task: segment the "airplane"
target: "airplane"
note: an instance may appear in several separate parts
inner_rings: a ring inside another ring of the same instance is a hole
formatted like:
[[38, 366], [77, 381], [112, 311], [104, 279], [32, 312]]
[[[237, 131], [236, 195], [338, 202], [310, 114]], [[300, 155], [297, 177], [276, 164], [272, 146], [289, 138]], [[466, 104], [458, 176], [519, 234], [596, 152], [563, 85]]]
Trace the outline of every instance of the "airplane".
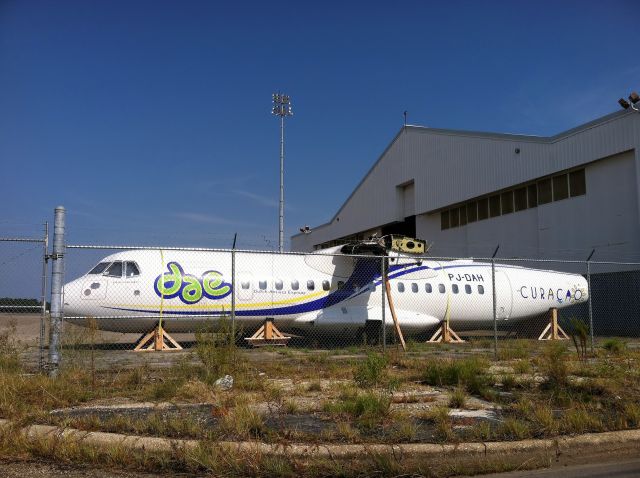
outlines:
[[[93, 318], [97, 327], [105, 331], [145, 333], [154, 328], [161, 319], [164, 330], [171, 333], [195, 332], [230, 315], [234, 297], [236, 322], [246, 331], [255, 330], [268, 319], [273, 320], [281, 331], [300, 336], [322, 334], [344, 337], [356, 337], [373, 324], [392, 327], [391, 312], [388, 301], [383, 302], [383, 290], [387, 278], [398, 326], [409, 336], [425, 333], [446, 321], [455, 330], [493, 328], [493, 287], [491, 263], [470, 259], [446, 261], [434, 260], [391, 247], [388, 238], [373, 239], [302, 254], [235, 251], [235, 282], [232, 277], [232, 251], [194, 251], [158, 249], [127, 250], [107, 256], [84, 275], [66, 284], [63, 289], [65, 321], [86, 326], [88, 316]], [[562, 309], [587, 301], [589, 293], [587, 282], [582, 275], [495, 263], [496, 317], [500, 324], [514, 324], [543, 314], [552, 308]]]

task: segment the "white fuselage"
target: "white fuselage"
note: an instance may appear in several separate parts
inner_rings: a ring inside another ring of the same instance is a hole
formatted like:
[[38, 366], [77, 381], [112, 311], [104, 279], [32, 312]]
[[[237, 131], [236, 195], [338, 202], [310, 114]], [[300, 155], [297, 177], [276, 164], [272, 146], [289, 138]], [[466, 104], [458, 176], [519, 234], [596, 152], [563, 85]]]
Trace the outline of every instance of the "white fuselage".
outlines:
[[[391, 323], [390, 310], [382, 292], [380, 257], [334, 255], [332, 249], [304, 255], [244, 252], [235, 252], [235, 265], [230, 252], [177, 251], [173, 250], [132, 250], [107, 256], [95, 270], [65, 285], [64, 290], [64, 311], [66, 320], [83, 325], [88, 317], [94, 318], [101, 330], [144, 333], [161, 321], [168, 332], [194, 332], [207, 323], [230, 314], [234, 297], [236, 320], [248, 330], [259, 325], [267, 318], [274, 318], [280, 330], [303, 334], [308, 329], [342, 333], [361, 329], [369, 321]], [[401, 327], [409, 333], [425, 331], [448, 319], [453, 328], [480, 328], [493, 324], [493, 287], [491, 264], [466, 260], [442, 262], [396, 254], [389, 261], [389, 276], [393, 303]], [[496, 314], [499, 321], [514, 321], [541, 314], [552, 308], [562, 308], [586, 301], [588, 297], [587, 282], [581, 275], [495, 264]]]

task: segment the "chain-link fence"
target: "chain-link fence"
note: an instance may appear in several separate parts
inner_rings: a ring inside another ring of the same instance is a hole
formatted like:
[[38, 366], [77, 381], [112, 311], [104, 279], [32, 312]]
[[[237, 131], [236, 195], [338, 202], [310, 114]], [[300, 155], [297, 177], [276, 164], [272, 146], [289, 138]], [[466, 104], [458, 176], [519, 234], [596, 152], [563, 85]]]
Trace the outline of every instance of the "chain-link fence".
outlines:
[[355, 255], [338, 248], [310, 253], [300, 253], [202, 248], [65, 245], [63, 253], [47, 254], [48, 231], [41, 237], [0, 237], [0, 257], [3, 273], [0, 277], [0, 317], [5, 331], [13, 327], [24, 344], [35, 346], [31, 359], [43, 368], [47, 341], [47, 258], [58, 261], [58, 274], [64, 273], [61, 307], [64, 313], [64, 326], [54, 338], [60, 341], [49, 350], [59, 349], [66, 363], [83, 364], [87, 359], [105, 366], [154, 359], [114, 353], [119, 350], [134, 351], [180, 350], [192, 348], [205, 333], [229, 332], [240, 347], [248, 350], [261, 347], [338, 351], [349, 349], [386, 351], [389, 347], [411, 351], [444, 350], [434, 344], [449, 344], [448, 351], [478, 350], [497, 355], [513, 347], [514, 339], [531, 344], [546, 340], [570, 340], [584, 353], [609, 337], [632, 341], [640, 336], [638, 295], [640, 263], [489, 258], [466, 259], [390, 253], [381, 256], [379, 249], [363, 247]]
[[7, 231], [0, 232], [0, 310], [0, 346], [4, 348], [19, 349], [18, 352], [24, 352], [25, 362], [42, 369], [45, 364], [45, 354], [47, 327], [47, 280], [47, 261], [48, 225], [44, 224], [43, 230], [29, 236], [21, 234], [7, 234]]
[[572, 339], [580, 346], [593, 347], [594, 341], [607, 337], [639, 337], [637, 285], [640, 264], [514, 259], [467, 259], [420, 257], [392, 253], [388, 256], [319, 252], [307, 254], [211, 249], [111, 247], [67, 245], [64, 299], [65, 323], [63, 338], [67, 351], [128, 349], [144, 350], [175, 349], [195, 343], [198, 332], [230, 326], [242, 348], [268, 346], [328, 349], [351, 347], [423, 347], [442, 342], [487, 349], [497, 354], [506, 339], [546, 340], [551, 339]]

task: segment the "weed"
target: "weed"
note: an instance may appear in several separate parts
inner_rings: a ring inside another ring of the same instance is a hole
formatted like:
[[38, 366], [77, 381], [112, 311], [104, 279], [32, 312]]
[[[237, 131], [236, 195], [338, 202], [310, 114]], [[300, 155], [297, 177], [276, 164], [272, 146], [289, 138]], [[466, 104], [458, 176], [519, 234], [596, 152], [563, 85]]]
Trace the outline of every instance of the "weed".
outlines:
[[499, 360], [526, 359], [531, 356], [531, 345], [528, 340], [520, 339], [515, 339], [517, 340], [510, 341], [503, 344], [498, 348], [497, 357]]
[[239, 405], [223, 418], [220, 423], [220, 428], [223, 433], [229, 436], [240, 439], [253, 439], [265, 436], [266, 428], [264, 418], [261, 414], [245, 405]]
[[626, 348], [626, 343], [621, 340], [617, 338], [609, 338], [602, 342], [601, 347], [611, 353], [615, 354], [619, 354], [623, 352]]
[[237, 354], [236, 339], [239, 332], [233, 332], [231, 324], [228, 318], [222, 317], [217, 327], [210, 325], [196, 332], [196, 353], [203, 365], [203, 369], [204, 381], [209, 384], [213, 383], [219, 378], [227, 374], [233, 375], [236, 382], [241, 370], [241, 361], [237, 360]]
[[171, 399], [177, 395], [179, 389], [183, 383], [183, 381], [178, 379], [169, 378], [169, 379], [160, 381], [153, 385], [151, 395], [153, 399], [163, 401]]
[[19, 352], [20, 346], [19, 342], [15, 339], [16, 325], [15, 321], [13, 319], [5, 329], [0, 332], [0, 371], [4, 372], [15, 373], [19, 372], [22, 369], [19, 358]]
[[630, 402], [624, 405], [623, 412], [623, 416], [625, 421], [628, 428], [636, 428], [640, 426], [640, 405], [636, 403]]
[[547, 404], [541, 403], [535, 403], [528, 414], [528, 417], [532, 424], [533, 430], [536, 436], [552, 436], [556, 434], [558, 430], [558, 424], [553, 415], [553, 411]]
[[581, 433], [602, 431], [604, 427], [600, 418], [591, 411], [588, 410], [583, 407], [577, 407], [566, 412], [561, 422], [561, 428], [564, 433]]
[[513, 368], [515, 373], [522, 374], [526, 374], [530, 372], [531, 370], [531, 365], [530, 361], [522, 359], [513, 363]]
[[364, 428], [372, 428], [388, 416], [390, 408], [391, 400], [388, 394], [377, 392], [366, 392], [364, 393], [346, 394], [342, 395], [338, 401], [325, 404], [325, 411], [332, 413], [347, 414], [356, 420], [358, 424]]
[[557, 342], [549, 342], [542, 352], [541, 359], [541, 368], [546, 377], [546, 387], [553, 389], [558, 390], [568, 386], [568, 367], [566, 359], [566, 348], [564, 344]]
[[580, 360], [585, 360], [587, 353], [587, 342], [589, 335], [589, 326], [583, 321], [572, 316], [569, 320], [571, 337], [573, 343], [576, 349], [576, 352]]
[[386, 369], [388, 362], [387, 358], [381, 354], [369, 353], [364, 361], [360, 362], [357, 366], [354, 372], [354, 380], [361, 388], [365, 388], [378, 386], [387, 380], [387, 371]]
[[488, 368], [485, 360], [474, 357], [459, 360], [439, 359], [430, 359], [425, 365], [425, 370], [423, 376], [424, 381], [429, 385], [446, 386], [451, 386], [460, 385], [465, 387], [469, 393], [476, 394], [481, 394], [488, 384], [487, 378], [484, 372]]
[[505, 374], [507, 375], [502, 376], [501, 382], [504, 390], [507, 391], [511, 390], [515, 388], [517, 384], [517, 382], [514, 376], [510, 374]]
[[306, 390], [308, 392], [317, 392], [322, 391], [322, 386], [320, 382], [318, 381], [313, 381], [307, 385]]
[[392, 435], [392, 440], [395, 442], [410, 442], [415, 441], [419, 431], [420, 427], [415, 421], [410, 418], [400, 421], [394, 425]]
[[340, 437], [350, 442], [353, 442], [358, 440], [360, 436], [359, 432], [356, 428], [352, 427], [350, 423], [345, 421], [340, 421], [336, 423], [336, 434]]
[[453, 430], [451, 417], [449, 415], [449, 409], [446, 407], [438, 406], [428, 411], [428, 413], [423, 417], [430, 422], [434, 424], [435, 429], [434, 433], [436, 440], [443, 441], [452, 441], [455, 437]]
[[449, 400], [449, 408], [463, 408], [466, 403], [466, 394], [465, 389], [461, 387], [457, 387], [451, 394]]
[[530, 431], [528, 423], [522, 420], [512, 417], [507, 417], [504, 421], [499, 427], [496, 433], [504, 438], [502, 439], [520, 440], [526, 438], [530, 436]]

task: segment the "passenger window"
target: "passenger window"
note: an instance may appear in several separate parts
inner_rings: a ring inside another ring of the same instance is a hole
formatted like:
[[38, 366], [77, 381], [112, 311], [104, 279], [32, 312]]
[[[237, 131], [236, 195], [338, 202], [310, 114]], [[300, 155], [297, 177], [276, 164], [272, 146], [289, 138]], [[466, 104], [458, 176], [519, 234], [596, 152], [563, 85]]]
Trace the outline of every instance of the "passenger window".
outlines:
[[126, 277], [130, 277], [139, 276], [140, 274], [137, 264], [133, 262], [126, 262], [126, 271], [125, 273]]
[[400, 293], [404, 292], [405, 291], [405, 287], [403, 282], [398, 282], [397, 288]]
[[249, 289], [250, 285], [250, 282], [248, 281], [241, 281], [241, 288], [244, 289]]
[[478, 285], [478, 293], [480, 294], [484, 294], [484, 287], [482, 285]]
[[99, 274], [103, 273], [105, 269], [109, 266], [110, 262], [101, 262], [88, 272], [88, 274]]
[[118, 261], [111, 264], [111, 265], [107, 270], [105, 274], [106, 276], [113, 277], [122, 277], [123, 269], [123, 263]]
[[330, 290], [330, 282], [328, 280], [324, 280], [322, 283], [323, 290], [327, 291]]
[[472, 292], [472, 290], [471, 285], [467, 284], [465, 286], [465, 291], [467, 294], [471, 294]]
[[343, 282], [345, 281], [338, 281], [337, 284], [338, 289], [342, 289], [343, 288], [345, 283]]
[[425, 285], [425, 289], [427, 293], [432, 293], [432, 285], [430, 283], [426, 283]]
[[283, 281], [280, 279], [276, 279], [274, 285], [275, 283], [275, 289], [278, 290], [282, 290], [283, 288]]
[[298, 280], [292, 280], [291, 283], [291, 289], [294, 290], [298, 290], [299, 288], [299, 284]]
[[439, 292], [441, 293], [445, 293], [445, 288], [444, 284], [439, 284], [438, 287]]
[[459, 290], [459, 288], [457, 284], [452, 284], [452, 290], [454, 294], [458, 294]]
[[307, 289], [312, 291], [313, 290], [315, 289], [315, 284], [313, 280], [308, 280], [307, 283]]
[[417, 293], [418, 291], [418, 284], [416, 283], [412, 283], [411, 286], [412, 292]]
[[260, 280], [259, 283], [259, 289], [264, 290], [266, 290], [267, 286], [267, 281], [265, 280]]

